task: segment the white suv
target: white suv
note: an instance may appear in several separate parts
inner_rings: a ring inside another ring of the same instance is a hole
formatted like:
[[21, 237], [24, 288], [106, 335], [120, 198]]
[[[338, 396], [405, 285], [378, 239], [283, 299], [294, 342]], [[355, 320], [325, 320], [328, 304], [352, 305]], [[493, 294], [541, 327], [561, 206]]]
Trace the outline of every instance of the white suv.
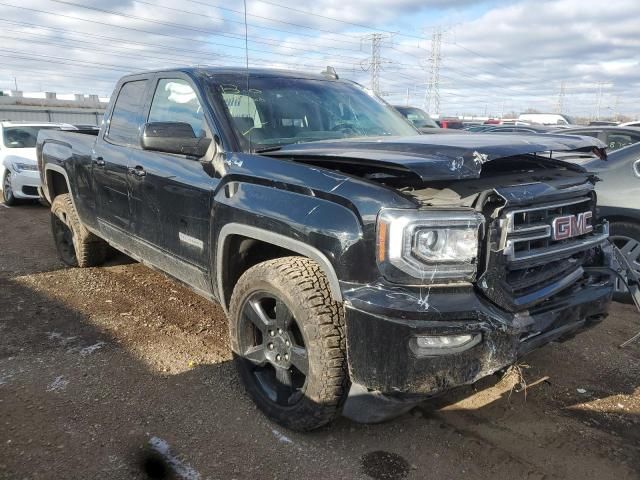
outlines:
[[20, 199], [39, 199], [40, 180], [36, 158], [36, 143], [38, 132], [42, 129], [75, 129], [72, 125], [57, 123], [45, 123], [2, 121], [0, 125], [0, 187], [2, 191], [4, 203], [10, 206]]

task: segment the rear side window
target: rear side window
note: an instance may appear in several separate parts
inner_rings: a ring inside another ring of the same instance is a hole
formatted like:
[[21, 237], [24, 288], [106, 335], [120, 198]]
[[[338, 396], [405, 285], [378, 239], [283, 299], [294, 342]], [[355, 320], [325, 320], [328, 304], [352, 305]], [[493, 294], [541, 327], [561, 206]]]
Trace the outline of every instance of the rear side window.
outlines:
[[115, 143], [130, 146], [138, 144], [139, 129], [142, 122], [142, 112], [144, 101], [144, 95], [147, 83], [147, 80], [140, 80], [125, 83], [120, 90], [113, 111], [110, 122], [107, 138]]

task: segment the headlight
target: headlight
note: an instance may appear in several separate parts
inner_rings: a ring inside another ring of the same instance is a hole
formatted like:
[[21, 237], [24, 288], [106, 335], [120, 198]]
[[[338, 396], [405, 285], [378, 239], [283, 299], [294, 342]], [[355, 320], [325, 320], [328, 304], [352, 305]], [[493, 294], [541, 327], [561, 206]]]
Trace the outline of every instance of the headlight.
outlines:
[[382, 273], [388, 280], [400, 283], [446, 283], [458, 281], [472, 281], [476, 275], [480, 232], [484, 219], [482, 215], [472, 210], [425, 210], [421, 211], [384, 209], [379, 215], [377, 230], [377, 262]]
[[636, 176], [640, 177], [640, 160], [636, 160], [634, 163], [633, 168], [634, 166], [634, 172]]
[[37, 171], [38, 169], [37, 165], [33, 164], [25, 163], [21, 163], [16, 162], [12, 163], [13, 170], [17, 173], [18, 173], [22, 171]]

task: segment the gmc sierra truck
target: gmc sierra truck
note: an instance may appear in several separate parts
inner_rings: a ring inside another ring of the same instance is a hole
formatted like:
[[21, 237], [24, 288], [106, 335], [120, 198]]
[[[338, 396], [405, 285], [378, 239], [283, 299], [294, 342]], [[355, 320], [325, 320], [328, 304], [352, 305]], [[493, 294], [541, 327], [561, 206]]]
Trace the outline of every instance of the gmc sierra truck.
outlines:
[[311, 430], [327, 423], [342, 412], [356, 419], [377, 420], [421, 400], [505, 369], [531, 350], [553, 341], [565, 339], [605, 318], [615, 286], [607, 222], [596, 217], [595, 176], [566, 160], [573, 153], [607, 158], [602, 144], [595, 138], [554, 135], [474, 134], [422, 135], [389, 105], [356, 83], [339, 79], [331, 70], [317, 75], [281, 71], [201, 68], [189, 68], [125, 76], [117, 85], [98, 136], [79, 132], [43, 131], [38, 136], [37, 153], [44, 193], [51, 204], [51, 227], [59, 255], [66, 264], [85, 268], [103, 263], [108, 245], [177, 279], [208, 299], [219, 302], [228, 315], [230, 340], [239, 375], [250, 397], [267, 416], [290, 429]]

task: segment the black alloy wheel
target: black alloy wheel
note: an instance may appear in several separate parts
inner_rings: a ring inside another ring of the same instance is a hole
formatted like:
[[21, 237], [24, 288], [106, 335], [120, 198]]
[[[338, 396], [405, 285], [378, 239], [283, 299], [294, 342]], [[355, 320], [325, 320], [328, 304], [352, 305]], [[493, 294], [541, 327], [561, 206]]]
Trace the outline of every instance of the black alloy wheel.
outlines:
[[289, 407], [296, 404], [303, 396], [309, 369], [309, 361], [302, 332], [290, 310], [284, 302], [273, 293], [263, 292], [256, 292], [247, 299], [242, 307], [238, 340], [245, 367], [254, 378], [255, 382], [265, 399], [282, 407]]
[[54, 239], [59, 255], [64, 262], [69, 265], [77, 265], [76, 249], [74, 243], [74, 235], [70, 227], [66, 224], [57, 216], [52, 216], [51, 222]]
[[339, 415], [349, 390], [349, 379], [344, 331], [344, 308], [332, 296], [328, 281], [318, 264], [308, 258], [292, 256], [264, 261], [246, 270], [235, 284], [229, 304], [229, 330], [235, 365], [247, 393], [266, 416], [286, 428], [301, 431], [313, 430], [329, 423]]

